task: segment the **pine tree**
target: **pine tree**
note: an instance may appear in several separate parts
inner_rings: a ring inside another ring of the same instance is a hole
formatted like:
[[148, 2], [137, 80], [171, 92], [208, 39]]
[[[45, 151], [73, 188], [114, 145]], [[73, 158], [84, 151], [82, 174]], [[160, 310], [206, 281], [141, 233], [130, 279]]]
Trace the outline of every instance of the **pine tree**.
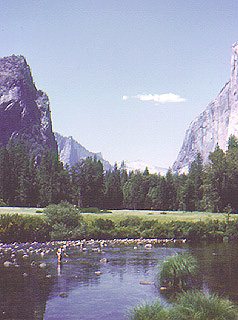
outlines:
[[122, 187], [121, 183], [120, 172], [117, 167], [117, 166], [116, 162], [112, 171], [110, 170], [105, 173], [105, 186], [104, 203], [104, 207], [108, 209], [121, 209], [123, 204], [123, 196]]
[[215, 149], [214, 152], [210, 153], [209, 158], [210, 162], [206, 165], [205, 170], [205, 175], [203, 189], [203, 201], [202, 199], [203, 208], [207, 211], [217, 212], [221, 212], [227, 204], [227, 165], [226, 158], [225, 154], [222, 149], [221, 150], [218, 144]]
[[97, 160], [97, 158], [92, 159], [91, 157], [86, 158], [88, 159], [83, 160], [79, 163], [74, 166], [71, 171], [71, 176], [73, 188], [74, 197], [74, 203], [81, 207], [102, 207], [103, 203], [104, 185], [104, 181], [103, 166], [100, 160]]

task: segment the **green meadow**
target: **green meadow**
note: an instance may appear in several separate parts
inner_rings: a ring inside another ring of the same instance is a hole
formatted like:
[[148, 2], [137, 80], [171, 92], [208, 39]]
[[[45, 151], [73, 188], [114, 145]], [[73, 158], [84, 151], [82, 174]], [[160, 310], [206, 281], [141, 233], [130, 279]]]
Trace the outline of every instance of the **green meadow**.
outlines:
[[[135, 216], [146, 220], [155, 219], [159, 221], [157, 222], [165, 223], [173, 221], [197, 222], [201, 221], [206, 222], [210, 220], [214, 220], [225, 221], [227, 220], [227, 214], [221, 213], [199, 212], [198, 211], [194, 212], [172, 211], [162, 211], [140, 210], [111, 210], [112, 213], [100, 213], [96, 214], [92, 213], [84, 213], [83, 216], [87, 216], [90, 219], [94, 219], [95, 217], [99, 218], [110, 219], [115, 222], [117, 222], [129, 216]], [[229, 220], [235, 220], [238, 216], [237, 214], [230, 214]]]
[[[206, 222], [212, 220], [227, 221], [227, 214], [221, 213], [200, 212], [196, 211], [192, 212], [176, 211], [162, 211], [140, 210], [111, 210], [107, 213], [82, 213], [86, 220], [92, 220], [96, 218], [110, 219], [115, 222], [117, 222], [129, 216], [136, 216], [140, 218], [148, 220], [155, 219], [162, 223], [165, 222], [165, 223], [174, 221], [196, 222], [201, 221]], [[36, 214], [40, 216], [43, 212], [45, 208], [13, 207], [0, 207], [0, 214], [15, 214], [34, 215]], [[238, 218], [238, 214], [230, 214], [229, 221], [233, 220]]]
[[43, 212], [43, 210], [42, 208], [38, 208], [20, 207], [0, 207], [0, 214], [14, 214], [19, 213], [17, 214], [31, 215], [38, 214]]

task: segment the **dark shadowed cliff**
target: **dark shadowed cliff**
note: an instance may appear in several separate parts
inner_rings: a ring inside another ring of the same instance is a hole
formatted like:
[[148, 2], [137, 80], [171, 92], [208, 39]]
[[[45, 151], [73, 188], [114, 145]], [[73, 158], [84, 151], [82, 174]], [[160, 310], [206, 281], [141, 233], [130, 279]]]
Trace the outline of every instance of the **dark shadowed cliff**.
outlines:
[[48, 96], [43, 92], [37, 89], [33, 81], [30, 68], [23, 56], [13, 56], [5, 57], [0, 59], [0, 145], [6, 146], [10, 140], [14, 139], [15, 140], [20, 138], [29, 143], [30, 148], [36, 155], [40, 155], [44, 149], [48, 148], [50, 150], [57, 152], [57, 144], [52, 129], [49, 101]]

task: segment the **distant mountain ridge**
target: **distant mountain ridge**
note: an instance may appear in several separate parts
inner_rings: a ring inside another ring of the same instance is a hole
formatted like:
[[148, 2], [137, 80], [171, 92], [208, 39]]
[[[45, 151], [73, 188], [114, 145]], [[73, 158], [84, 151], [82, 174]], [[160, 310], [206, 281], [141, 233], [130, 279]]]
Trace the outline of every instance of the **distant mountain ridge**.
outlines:
[[134, 171], [138, 170], [142, 172], [147, 168], [151, 174], [158, 173], [156, 174], [166, 175], [166, 174], [168, 170], [167, 168], [163, 168], [156, 166], [154, 166], [145, 162], [141, 160], [137, 160], [135, 161], [125, 161], [125, 167], [127, 170], [128, 171]]
[[214, 150], [217, 143], [225, 151], [227, 147], [228, 140], [231, 134], [238, 137], [238, 41], [236, 43], [232, 45], [231, 64], [231, 73], [230, 80], [225, 85], [218, 95], [207, 107], [190, 125], [186, 132], [182, 147], [175, 162], [172, 167], [173, 171], [178, 173], [188, 171], [189, 166], [193, 161], [199, 151], [205, 164], [208, 160], [209, 154]]
[[104, 170], [108, 170], [113, 169], [111, 165], [108, 161], [104, 160], [101, 153], [95, 153], [91, 152], [84, 147], [71, 136], [67, 137], [65, 137], [60, 134], [56, 132], [54, 133], [58, 146], [58, 151], [60, 158], [64, 165], [68, 165], [71, 167], [81, 160], [86, 158], [88, 157], [92, 157], [96, 156], [98, 160], [100, 160], [104, 166]]

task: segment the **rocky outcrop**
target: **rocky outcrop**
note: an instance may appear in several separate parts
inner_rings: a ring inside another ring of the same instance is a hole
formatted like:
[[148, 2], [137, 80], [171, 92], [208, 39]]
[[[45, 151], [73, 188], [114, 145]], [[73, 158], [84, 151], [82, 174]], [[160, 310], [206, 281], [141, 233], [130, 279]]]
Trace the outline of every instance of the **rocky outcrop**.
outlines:
[[209, 154], [213, 151], [217, 143], [224, 150], [226, 150], [229, 137], [232, 134], [238, 137], [238, 57], [238, 42], [232, 46], [231, 67], [231, 77], [219, 94], [207, 107], [204, 112], [199, 115], [190, 125], [186, 132], [184, 142], [176, 160], [172, 168], [174, 172], [185, 172], [188, 170], [189, 166], [195, 158], [198, 152], [200, 152], [204, 163], [208, 161]]
[[37, 155], [39, 155], [47, 148], [57, 153], [57, 146], [52, 129], [51, 117], [48, 96], [43, 92], [37, 89], [33, 81], [30, 68], [23, 56], [12, 55], [11, 56], [0, 59], [0, 145], [6, 146], [10, 140], [21, 138], [28, 142], [31, 150], [33, 152]]
[[72, 136], [68, 137], [61, 136], [60, 134], [55, 132], [55, 137], [57, 141], [58, 147], [58, 151], [60, 158], [64, 165], [68, 165], [71, 167], [81, 160], [84, 159], [88, 157], [92, 157], [96, 156], [99, 161], [100, 159], [103, 165], [104, 169], [104, 170], [108, 170], [113, 168], [112, 167], [108, 161], [104, 160], [101, 153], [94, 153], [89, 151], [85, 148], [79, 143], [75, 140], [74, 140]]

